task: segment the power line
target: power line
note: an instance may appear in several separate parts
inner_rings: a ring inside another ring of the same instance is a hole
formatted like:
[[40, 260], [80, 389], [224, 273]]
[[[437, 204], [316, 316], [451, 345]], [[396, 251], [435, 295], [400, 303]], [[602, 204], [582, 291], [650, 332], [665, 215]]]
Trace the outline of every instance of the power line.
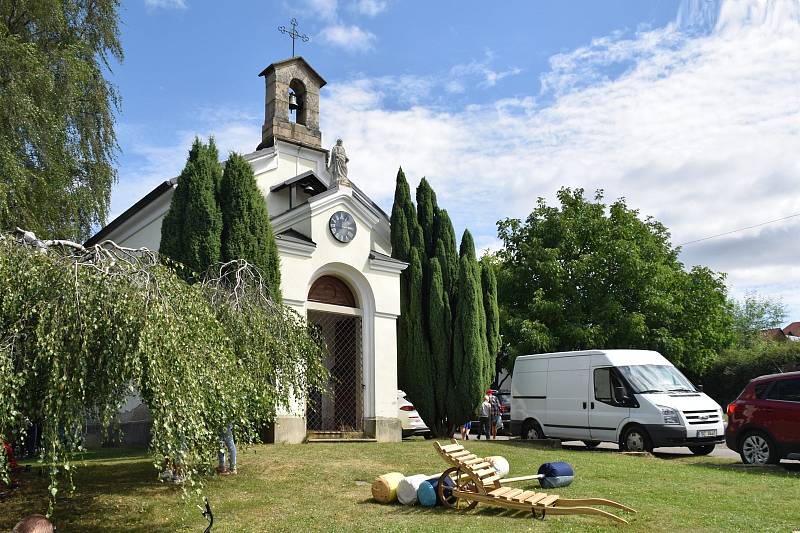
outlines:
[[677, 246], [683, 246], [700, 242], [735, 233], [759, 227], [773, 223], [782, 221], [800, 216], [800, 213], [795, 214], [749, 226], [732, 230], [718, 234], [678, 244]]

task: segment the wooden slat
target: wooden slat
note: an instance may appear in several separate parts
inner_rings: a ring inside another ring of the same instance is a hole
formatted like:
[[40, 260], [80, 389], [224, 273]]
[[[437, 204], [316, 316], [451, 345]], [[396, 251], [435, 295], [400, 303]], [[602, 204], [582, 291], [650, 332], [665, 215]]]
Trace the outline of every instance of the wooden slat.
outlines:
[[459, 444], [451, 444], [449, 445], [441, 446], [441, 448], [444, 452], [449, 453], [461, 450], [464, 448]]
[[495, 475], [488, 477], [481, 480], [485, 486], [494, 484], [495, 482], [501, 480], [500, 476], [496, 475]]
[[512, 489], [512, 490], [500, 496], [504, 499], [510, 500], [523, 493], [524, 491], [521, 489]]
[[537, 505], [547, 506], [551, 505], [559, 499], [559, 495], [550, 495], [536, 503], [538, 504]]
[[452, 458], [458, 458], [470, 455], [472, 455], [470, 451], [465, 450], [461, 450], [461, 451], [449, 453], [447, 454]]
[[524, 501], [524, 503], [536, 504], [536, 503], [545, 498], [548, 496], [546, 493], [535, 493], [534, 495], [527, 497]]
[[494, 469], [490, 463], [483, 461], [482, 462], [469, 465], [469, 467], [476, 471], [486, 469], [487, 467], [492, 469], [494, 472]]
[[502, 487], [497, 489], [496, 489], [488, 493], [490, 496], [497, 497], [501, 496], [506, 493], [514, 489], [510, 487]]
[[484, 461], [484, 459], [476, 456], [470, 459], [462, 458], [460, 462], [465, 465], [470, 466]]
[[522, 502], [527, 498], [537, 493], [534, 491], [527, 490], [518, 495], [513, 497], [514, 500]]
[[474, 471], [477, 476], [482, 478], [490, 476], [496, 474], [496, 470], [492, 467], [488, 467], [490, 468], [486, 468], [479, 470], [474, 470]]

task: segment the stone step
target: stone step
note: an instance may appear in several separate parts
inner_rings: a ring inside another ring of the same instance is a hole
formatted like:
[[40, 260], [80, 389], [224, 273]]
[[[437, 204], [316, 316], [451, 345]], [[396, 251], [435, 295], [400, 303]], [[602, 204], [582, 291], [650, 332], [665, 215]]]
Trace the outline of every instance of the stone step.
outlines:
[[375, 443], [378, 441], [373, 438], [308, 438], [307, 441], [309, 443], [353, 443], [364, 442]]

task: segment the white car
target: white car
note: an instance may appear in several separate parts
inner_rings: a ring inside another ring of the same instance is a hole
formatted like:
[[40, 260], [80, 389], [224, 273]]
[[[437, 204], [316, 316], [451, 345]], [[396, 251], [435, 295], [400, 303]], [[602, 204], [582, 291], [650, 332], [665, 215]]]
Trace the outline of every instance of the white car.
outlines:
[[402, 437], [405, 438], [415, 435], [419, 435], [430, 436], [430, 431], [411, 402], [409, 402], [404, 391], [398, 389], [397, 393], [398, 405], [398, 417], [401, 423], [402, 431]]

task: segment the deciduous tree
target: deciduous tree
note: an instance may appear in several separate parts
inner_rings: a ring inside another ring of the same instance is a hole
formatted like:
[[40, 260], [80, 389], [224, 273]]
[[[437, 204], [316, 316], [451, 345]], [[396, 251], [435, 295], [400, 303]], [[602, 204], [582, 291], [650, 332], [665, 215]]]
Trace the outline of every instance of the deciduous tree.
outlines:
[[709, 364], [714, 354], [731, 344], [731, 317], [723, 276], [700, 266], [687, 272], [678, 259], [678, 249], [671, 247], [667, 227], [652, 218], [641, 219], [637, 210], [628, 208], [623, 198], [606, 206], [599, 191], [593, 200], [585, 199], [582, 189], [572, 190], [565, 188], [558, 192], [559, 207], [549, 206], [542, 198], [526, 220], [506, 219], [498, 223], [499, 235], [505, 245], [498, 255], [502, 262], [498, 277], [498, 289], [501, 308], [501, 330], [510, 352], [508, 367], [512, 369], [514, 356], [519, 354], [598, 348], [636, 348], [657, 350], [690, 374], [698, 375]]
[[83, 240], [91, 235], [94, 227], [104, 224], [108, 213], [111, 189], [116, 179], [113, 163], [116, 141], [114, 130], [114, 113], [118, 109], [119, 99], [115, 87], [104, 77], [114, 61], [121, 61], [123, 57], [118, 28], [118, 2], [113, 0], [0, 1], [0, 230], [19, 226], [57, 237]]

